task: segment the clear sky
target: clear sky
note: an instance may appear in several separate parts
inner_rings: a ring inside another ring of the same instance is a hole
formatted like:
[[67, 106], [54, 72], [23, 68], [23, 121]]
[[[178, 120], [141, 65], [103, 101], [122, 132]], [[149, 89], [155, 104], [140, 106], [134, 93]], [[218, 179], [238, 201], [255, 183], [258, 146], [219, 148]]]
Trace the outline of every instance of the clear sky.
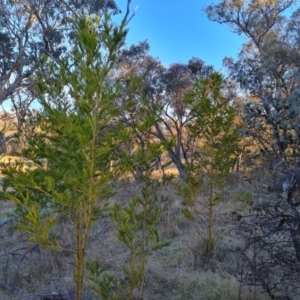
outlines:
[[[226, 24], [219, 24], [208, 20], [204, 11], [204, 7], [218, 0], [132, 0], [131, 9], [139, 6], [135, 16], [131, 21], [129, 25], [130, 30], [127, 39], [127, 45], [135, 44], [144, 40], [148, 40], [150, 47], [150, 54], [155, 57], [159, 58], [162, 62], [166, 66], [172, 63], [185, 63], [193, 57], [198, 57], [207, 63], [212, 65], [219, 71], [222, 66], [222, 61], [225, 56], [229, 56], [236, 57], [244, 40], [230, 30]], [[125, 0], [115, 0], [124, 13], [127, 1]]]

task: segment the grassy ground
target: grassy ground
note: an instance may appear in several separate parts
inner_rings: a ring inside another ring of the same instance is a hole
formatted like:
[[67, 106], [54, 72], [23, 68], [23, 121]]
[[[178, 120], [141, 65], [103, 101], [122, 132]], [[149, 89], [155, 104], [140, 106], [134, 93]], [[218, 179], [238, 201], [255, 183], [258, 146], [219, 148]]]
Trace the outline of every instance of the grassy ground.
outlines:
[[[214, 255], [208, 260], [204, 254], [204, 241], [196, 232], [205, 232], [205, 225], [200, 222], [192, 223], [184, 217], [181, 210], [183, 206], [182, 200], [174, 192], [174, 187], [171, 183], [161, 189], [161, 193], [169, 197], [167, 209], [163, 214], [160, 224], [160, 231], [163, 238], [171, 242], [169, 246], [149, 256], [146, 272], [146, 286], [143, 300], [166, 300], [171, 299], [196, 300], [263, 300], [269, 298], [259, 289], [250, 289], [246, 287], [241, 287], [234, 277], [225, 272], [235, 257], [225, 258], [223, 249], [237, 242], [232, 229], [239, 225], [233, 216], [240, 213], [248, 214], [250, 200], [276, 196], [269, 193], [266, 188], [269, 178], [262, 171], [254, 174], [232, 174], [228, 180], [223, 190], [224, 200], [216, 209], [214, 228], [214, 233], [216, 240]], [[74, 264], [74, 254], [66, 251], [51, 252], [27, 241], [26, 234], [15, 230], [12, 223], [0, 227], [0, 299], [18, 299], [22, 300], [43, 299], [37, 295], [54, 292], [71, 293], [74, 289], [73, 278]], [[122, 264], [128, 260], [128, 252], [117, 240], [115, 235], [116, 230], [108, 217], [103, 217], [93, 226], [87, 255], [87, 259], [100, 259], [110, 273], [120, 274]], [[118, 192], [112, 200], [124, 203], [136, 195], [138, 189], [135, 183], [124, 180], [117, 185]], [[59, 233], [65, 247], [71, 246], [75, 243], [69, 235], [70, 229], [67, 220], [61, 220], [62, 229]], [[0, 215], [2, 219], [14, 208], [13, 204], [3, 200], [0, 204]], [[87, 296], [89, 300], [100, 299], [87, 291]]]

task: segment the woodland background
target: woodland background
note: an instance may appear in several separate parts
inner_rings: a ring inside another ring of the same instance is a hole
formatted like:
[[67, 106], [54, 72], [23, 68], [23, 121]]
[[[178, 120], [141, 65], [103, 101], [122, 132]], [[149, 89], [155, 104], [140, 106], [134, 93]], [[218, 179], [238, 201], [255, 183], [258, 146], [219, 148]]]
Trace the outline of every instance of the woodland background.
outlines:
[[[222, 74], [199, 58], [191, 58], [187, 64], [174, 63], [166, 67], [158, 59], [149, 55], [149, 44], [145, 41], [125, 48], [126, 35], [135, 12], [129, 0], [125, 11], [121, 12], [115, 0], [96, 1], [0, 0], [0, 102], [2, 106], [0, 126], [1, 176], [0, 265], [0, 299], [239, 299], [298, 299], [300, 284], [300, 240], [299, 187], [300, 75], [299, 3], [295, 0], [224, 0], [205, 8], [209, 20], [229, 26], [235, 33], [245, 37], [245, 42], [236, 60], [224, 57], [227, 74]], [[119, 24], [114, 23], [111, 17], [119, 13], [124, 17]], [[7, 110], [7, 102], [13, 105]]]

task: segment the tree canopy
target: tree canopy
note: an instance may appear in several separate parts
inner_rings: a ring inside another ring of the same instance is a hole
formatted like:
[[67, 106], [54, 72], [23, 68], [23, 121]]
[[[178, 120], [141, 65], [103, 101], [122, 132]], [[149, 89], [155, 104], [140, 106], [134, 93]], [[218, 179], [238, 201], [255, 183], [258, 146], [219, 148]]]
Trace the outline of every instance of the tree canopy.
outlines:
[[114, 0], [88, 1], [66, 1], [62, 0], [56, 1], [45, 0], [41, 1], [21, 0], [14, 1], [6, 0], [1, 0], [0, 5], [1, 9], [0, 14], [0, 105], [10, 100], [12, 104], [18, 119], [18, 130], [22, 131], [23, 122], [22, 121], [29, 109], [30, 105], [35, 98], [34, 85], [37, 79], [36, 71], [40, 60], [44, 54], [59, 63], [66, 54], [67, 54], [70, 42], [74, 40], [74, 36], [72, 24], [74, 20], [83, 14], [101, 14], [105, 11], [114, 14], [121, 12]]
[[[248, 38], [247, 42], [243, 46], [236, 61], [228, 57], [224, 59], [224, 64], [227, 68], [232, 79], [236, 80], [247, 95], [245, 95], [244, 118], [246, 126], [244, 133], [255, 136], [260, 141], [262, 148], [277, 153], [287, 161], [299, 153], [299, 115], [300, 111], [299, 100], [299, 46], [300, 48], [298, 30], [300, 9], [295, 0], [283, 1], [232, 1], [221, 1], [219, 4], [208, 6], [206, 11], [209, 18], [213, 21], [228, 24], [235, 32]], [[292, 9], [292, 13], [287, 11]]]

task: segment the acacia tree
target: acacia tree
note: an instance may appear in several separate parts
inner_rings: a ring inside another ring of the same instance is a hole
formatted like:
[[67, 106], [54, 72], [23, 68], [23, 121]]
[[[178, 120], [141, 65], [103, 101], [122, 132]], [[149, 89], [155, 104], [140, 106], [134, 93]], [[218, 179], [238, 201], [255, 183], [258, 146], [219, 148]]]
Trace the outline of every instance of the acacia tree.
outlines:
[[233, 105], [232, 100], [226, 92], [225, 83], [220, 73], [213, 73], [207, 78], [203, 78], [198, 80], [191, 91], [185, 96], [185, 101], [191, 112], [192, 119], [187, 125], [190, 135], [197, 138], [197, 143], [192, 164], [187, 165], [187, 175], [184, 187], [179, 190], [189, 208], [183, 210], [186, 216], [193, 219], [195, 217], [199, 218], [204, 221], [207, 233], [204, 238], [206, 249], [206, 255], [210, 256], [213, 252], [214, 240], [213, 228], [214, 210], [215, 206], [223, 199], [219, 191], [233, 164], [234, 158], [238, 149], [239, 136], [238, 125], [236, 122], [236, 111]]
[[[165, 177], [157, 179], [153, 177], [155, 169], [151, 166], [163, 150], [159, 141], [155, 142], [146, 143], [145, 147], [140, 147], [133, 155], [125, 151], [123, 152], [121, 165], [126, 166], [130, 169], [138, 169], [139, 179], [138, 190], [136, 194], [126, 205], [122, 206], [120, 201], [115, 202], [111, 207], [110, 214], [113, 222], [116, 226], [117, 232], [117, 239], [127, 248], [128, 256], [128, 261], [122, 265], [123, 276], [114, 276], [106, 271], [99, 260], [88, 263], [88, 285], [95, 293], [105, 300], [120, 299], [126, 299], [131, 300], [136, 299], [138, 293], [143, 299], [144, 289], [146, 284], [146, 275], [147, 261], [150, 254], [170, 244], [161, 238], [158, 228], [161, 214], [165, 208], [166, 196], [159, 195], [159, 191], [170, 177]], [[144, 119], [143, 122], [149, 126], [149, 121]], [[149, 115], [150, 119], [154, 118]]]
[[[85, 260], [85, 254], [88, 243], [90, 230], [105, 207], [106, 200], [111, 194], [110, 183], [112, 179], [110, 168], [110, 162], [120, 142], [127, 137], [127, 132], [113, 119], [117, 112], [113, 104], [113, 99], [116, 95], [115, 89], [105, 85], [105, 79], [113, 66], [120, 48], [124, 43], [129, 12], [128, 10], [120, 27], [110, 22], [110, 16], [105, 14], [101, 17], [88, 18], [84, 16], [76, 20], [74, 30], [74, 45], [68, 56], [58, 64], [44, 62], [43, 76], [38, 83], [38, 91], [41, 108], [36, 117], [36, 125], [38, 129], [29, 136], [26, 149], [22, 152], [24, 160], [30, 160], [34, 165], [32, 169], [24, 168], [24, 163], [20, 162], [15, 165], [9, 165], [3, 166], [4, 182], [4, 197], [16, 203], [16, 213], [19, 217], [18, 228], [28, 233], [28, 239], [36, 241], [42, 246], [54, 249], [60, 247], [59, 226], [56, 222], [59, 216], [64, 216], [73, 227], [75, 249], [67, 249], [76, 253], [75, 269], [76, 299], [81, 300], [83, 295], [83, 287]], [[46, 166], [42, 166], [41, 159], [47, 161]], [[13, 190], [6, 189], [13, 186]]]
[[[288, 161], [295, 161], [300, 146], [299, 131], [300, 127], [299, 120], [300, 109], [299, 102], [299, 69], [300, 65], [298, 28], [299, 24], [299, 6], [295, 0], [281, 1], [243, 1], [227, 0], [207, 7], [207, 14], [210, 20], [228, 24], [237, 34], [246, 36], [247, 40], [243, 47], [236, 62], [231, 58], [225, 58], [224, 63], [229, 70], [231, 77], [240, 83], [241, 88], [246, 92], [245, 97], [244, 118], [246, 126], [245, 133], [255, 136], [261, 144], [264, 150], [269, 150]], [[290, 9], [294, 10], [288, 17]]]

